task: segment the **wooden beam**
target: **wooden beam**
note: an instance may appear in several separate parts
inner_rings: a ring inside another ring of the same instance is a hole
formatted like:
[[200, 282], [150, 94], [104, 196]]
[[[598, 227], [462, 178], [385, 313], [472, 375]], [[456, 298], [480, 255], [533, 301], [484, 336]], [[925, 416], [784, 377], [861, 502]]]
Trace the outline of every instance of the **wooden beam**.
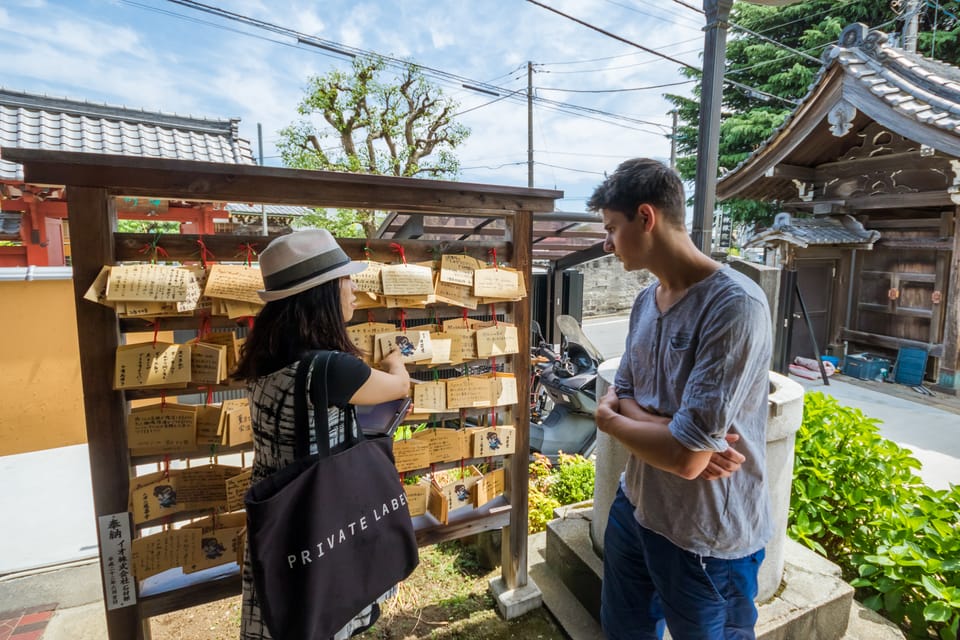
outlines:
[[867, 344], [889, 349], [894, 350], [904, 347], [925, 349], [932, 357], [942, 357], [944, 353], [944, 344], [934, 344], [882, 335], [859, 331], [855, 331], [844, 328], [841, 332], [841, 339], [863, 344]]
[[107, 188], [108, 194], [191, 200], [204, 200], [427, 212], [481, 212], [485, 215], [507, 215], [516, 210], [553, 211], [555, 200], [564, 197], [561, 191], [358, 174], [146, 158], [24, 149], [3, 149], [4, 159], [23, 164], [26, 182]]
[[[105, 189], [74, 187], [68, 188], [69, 215], [73, 253], [72, 262], [79, 350], [88, 446], [95, 512], [96, 517], [115, 514], [128, 519], [128, 531], [133, 531], [128, 508], [130, 461], [125, 429], [117, 426], [126, 424], [126, 407], [123, 392], [113, 390], [112, 374], [120, 338], [114, 311], [108, 307], [85, 300], [83, 296], [104, 265], [114, 263], [113, 235], [117, 219], [113, 200]], [[140, 623], [138, 605], [106, 610], [107, 632], [110, 640], [149, 639], [149, 628]]]
[[765, 177], [770, 177], [792, 179], [800, 180], [806, 182], [814, 182], [816, 178], [816, 168], [785, 164], [778, 164], [768, 169], [765, 173]]

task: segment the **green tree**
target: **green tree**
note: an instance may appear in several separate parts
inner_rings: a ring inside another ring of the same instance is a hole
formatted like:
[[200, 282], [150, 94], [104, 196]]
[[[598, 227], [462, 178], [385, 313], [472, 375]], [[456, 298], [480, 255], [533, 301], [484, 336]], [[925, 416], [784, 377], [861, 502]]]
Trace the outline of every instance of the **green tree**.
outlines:
[[[408, 177], [452, 178], [458, 174], [460, 165], [453, 151], [469, 136], [469, 130], [454, 120], [459, 105], [427, 80], [420, 68], [412, 64], [404, 66], [396, 77], [388, 78], [386, 61], [378, 57], [356, 57], [349, 72], [335, 70], [323, 75], [309, 78], [304, 97], [296, 109], [304, 119], [281, 130], [279, 146], [284, 165], [297, 168], [320, 169]], [[382, 216], [370, 210], [353, 211], [340, 210], [330, 216], [321, 211], [311, 222], [351, 235], [373, 235]], [[322, 139], [331, 141], [325, 146]]]
[[[741, 2], [734, 3], [727, 47], [727, 78], [776, 97], [746, 91], [726, 84], [723, 95], [718, 166], [721, 174], [734, 168], [745, 159], [779, 127], [806, 93], [821, 67], [820, 56], [827, 47], [837, 42], [840, 34], [847, 25], [860, 21], [887, 33], [901, 30], [896, 11], [903, 11], [903, 0], [853, 0], [846, 2], [831, 0], [807, 0], [787, 7], [770, 7]], [[960, 1], [942, 0], [939, 4], [925, 3], [921, 11], [918, 52], [929, 57], [932, 51], [939, 60], [955, 61], [960, 53]], [[676, 135], [679, 173], [687, 180], [695, 178], [700, 96], [700, 86], [698, 82], [692, 99], [675, 95], [665, 96], [676, 106], [681, 124]], [[775, 204], [732, 199], [719, 204], [735, 223], [769, 224], [776, 209]], [[770, 40], [807, 54], [803, 57], [774, 44]], [[689, 77], [699, 77], [699, 73], [688, 69], [683, 72]], [[937, 28], [935, 36], [932, 29], [935, 19]]]

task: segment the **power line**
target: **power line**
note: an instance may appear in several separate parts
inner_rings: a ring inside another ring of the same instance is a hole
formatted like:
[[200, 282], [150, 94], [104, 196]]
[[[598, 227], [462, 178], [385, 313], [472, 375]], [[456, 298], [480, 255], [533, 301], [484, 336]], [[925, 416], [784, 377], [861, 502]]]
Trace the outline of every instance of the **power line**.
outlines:
[[[626, 39], [587, 22], [553, 8], [536, 0], [526, 0], [530, 3], [541, 7], [596, 31], [602, 34], [630, 45], [699, 73], [703, 73], [701, 69], [668, 55]], [[793, 106], [798, 105], [796, 101], [772, 94], [725, 78], [724, 82], [745, 91], [751, 95], [756, 95], [778, 100]]]
[[[294, 38], [300, 44], [311, 46], [350, 57], [363, 56], [378, 57], [391, 66], [397, 68], [413, 67], [428, 75], [448, 84], [461, 87], [467, 84], [499, 95], [507, 89], [489, 83], [478, 81], [431, 67], [305, 34], [292, 29], [202, 3], [194, 0], [168, 0], [168, 2], [226, 19]], [[661, 125], [597, 109], [535, 97], [535, 101], [546, 105], [553, 110], [580, 117], [585, 117], [621, 126], [618, 122]], [[517, 101], [526, 100], [525, 96], [520, 96], [514, 92], [505, 99]], [[142, 7], [154, 11], [154, 7]], [[605, 120], [595, 116], [603, 116]]]
[[573, 93], [612, 93], [629, 92], [656, 89], [692, 83], [694, 79], [689, 80], [639, 87], [615, 89], [597, 90], [567, 89], [563, 88], [537, 87], [539, 91], [553, 91]]

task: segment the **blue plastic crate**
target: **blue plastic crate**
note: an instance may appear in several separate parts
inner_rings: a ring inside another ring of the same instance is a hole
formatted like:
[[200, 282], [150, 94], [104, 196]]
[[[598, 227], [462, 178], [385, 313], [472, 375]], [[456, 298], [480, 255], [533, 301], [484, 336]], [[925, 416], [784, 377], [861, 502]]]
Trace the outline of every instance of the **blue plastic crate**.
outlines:
[[899, 349], [894, 372], [894, 380], [898, 383], [914, 386], [922, 384], [926, 368], [926, 364], [928, 353], [926, 350], [917, 348], [902, 348]]
[[867, 354], [855, 354], [853, 355], [848, 355], [843, 364], [843, 373], [852, 377], [864, 380], [873, 380], [882, 375], [883, 371], [890, 371], [890, 361], [884, 358]]

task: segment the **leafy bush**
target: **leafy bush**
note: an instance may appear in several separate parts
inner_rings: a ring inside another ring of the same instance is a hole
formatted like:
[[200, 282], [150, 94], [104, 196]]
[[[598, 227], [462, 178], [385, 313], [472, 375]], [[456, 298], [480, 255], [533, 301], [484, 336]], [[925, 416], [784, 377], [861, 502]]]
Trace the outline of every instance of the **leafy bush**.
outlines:
[[553, 510], [561, 506], [583, 501], [592, 498], [594, 489], [595, 471], [594, 462], [579, 455], [574, 456], [561, 454], [557, 465], [552, 465], [547, 457], [534, 453], [534, 459], [529, 466], [529, 491], [528, 506], [529, 516], [528, 529], [530, 534], [545, 530], [547, 522], [553, 519]]
[[952, 486], [950, 490], [932, 490], [913, 471], [921, 467], [911, 452], [880, 436], [875, 419], [867, 418], [860, 410], [840, 405], [836, 400], [815, 391], [805, 395], [804, 418], [797, 437], [789, 532], [793, 538], [830, 558], [842, 568], [845, 577], [857, 590], [857, 599], [900, 625], [913, 638], [928, 638], [933, 634], [944, 640], [956, 639], [960, 613], [960, 486]]

